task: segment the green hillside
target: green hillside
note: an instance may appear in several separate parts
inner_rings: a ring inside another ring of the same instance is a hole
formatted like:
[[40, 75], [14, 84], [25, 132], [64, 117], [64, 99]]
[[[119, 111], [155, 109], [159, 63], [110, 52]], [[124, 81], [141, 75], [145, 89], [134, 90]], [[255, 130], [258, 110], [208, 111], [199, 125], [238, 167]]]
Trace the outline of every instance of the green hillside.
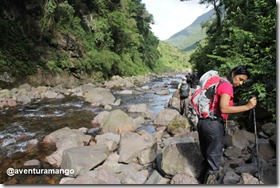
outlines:
[[165, 42], [161, 41], [160, 42], [158, 48], [157, 48], [160, 54], [160, 57], [156, 65], [155, 70], [157, 72], [161, 72], [180, 71], [184, 71], [193, 67], [191, 65], [189, 62], [190, 54], [194, 51], [184, 52], [176, 47], [173, 46]]
[[[155, 64], [159, 58], [159, 53], [157, 49], [159, 41], [150, 30], [150, 24], [153, 23], [153, 16], [147, 12], [144, 4], [139, 1], [130, 0], [114, 1], [92, 1], [82, 0], [76, 1], [72, 0], [62, 1], [51, 0], [45, 1], [21, 0], [10, 0], [8, 1], [0, 1], [0, 44], [0, 88], [6, 87], [8, 83], [12, 88], [14, 84], [20, 84], [28, 76], [43, 77], [47, 74], [52, 78], [56, 75], [67, 75], [75, 77], [79, 82], [87, 82], [87, 80], [100, 79], [108, 79], [114, 75], [126, 76], [146, 74], [153, 71]], [[8, 75], [13, 79], [4, 78], [3, 74]], [[10, 85], [9, 80], [14, 80]], [[66, 77], [66, 81], [70, 78]]]
[[200, 16], [189, 26], [175, 34], [168, 39], [164, 41], [160, 41], [159, 45], [157, 49], [160, 53], [160, 57], [156, 65], [155, 70], [156, 72], [177, 71], [184, 71], [193, 68], [191, 63], [189, 62], [190, 58], [190, 55], [194, 52], [196, 48], [198, 43], [206, 37], [206, 34], [204, 30], [203, 31], [200, 25], [210, 19], [213, 15], [215, 11], [211, 10], [210, 11]]
[[194, 50], [199, 42], [206, 37], [206, 35], [205, 30], [202, 29], [201, 24], [206, 22], [211, 18], [212, 18], [214, 14], [214, 10], [213, 9], [200, 16], [189, 26], [175, 34], [165, 41], [166, 42], [184, 51], [187, 51]]

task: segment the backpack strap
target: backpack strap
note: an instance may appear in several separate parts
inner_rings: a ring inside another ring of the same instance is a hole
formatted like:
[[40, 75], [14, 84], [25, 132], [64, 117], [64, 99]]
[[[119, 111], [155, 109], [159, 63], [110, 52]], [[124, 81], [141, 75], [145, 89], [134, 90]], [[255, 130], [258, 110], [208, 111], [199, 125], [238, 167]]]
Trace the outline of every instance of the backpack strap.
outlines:
[[177, 89], [180, 89], [182, 85], [182, 83], [179, 83]]
[[217, 91], [218, 88], [220, 84], [226, 82], [231, 83], [229, 81], [224, 78], [221, 77], [220, 80], [219, 84], [216, 86], [215, 92], [212, 103], [210, 109], [212, 109], [213, 110], [211, 114], [211, 111], [209, 115], [211, 118], [216, 118], [218, 117], [215, 117], [214, 110], [214, 106], [215, 102], [218, 100]]

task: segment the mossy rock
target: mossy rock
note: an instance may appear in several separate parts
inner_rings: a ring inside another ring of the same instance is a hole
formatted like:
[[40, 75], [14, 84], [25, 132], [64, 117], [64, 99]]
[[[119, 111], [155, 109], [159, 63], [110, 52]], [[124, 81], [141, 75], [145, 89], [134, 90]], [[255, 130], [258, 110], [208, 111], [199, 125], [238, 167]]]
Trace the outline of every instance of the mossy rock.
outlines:
[[174, 117], [167, 126], [167, 131], [173, 135], [179, 134], [180, 133], [184, 131], [185, 132], [189, 132], [191, 130], [191, 126], [187, 118], [184, 117], [180, 115], [178, 115]]

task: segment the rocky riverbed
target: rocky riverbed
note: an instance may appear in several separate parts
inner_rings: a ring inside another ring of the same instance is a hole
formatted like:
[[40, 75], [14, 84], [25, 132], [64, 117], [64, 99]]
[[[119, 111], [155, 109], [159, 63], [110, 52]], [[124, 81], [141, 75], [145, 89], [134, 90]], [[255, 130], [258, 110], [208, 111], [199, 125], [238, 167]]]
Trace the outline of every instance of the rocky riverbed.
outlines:
[[[5, 123], [0, 123], [1, 131], [1, 181], [5, 184], [201, 184], [198, 177], [201, 172], [201, 166], [202, 158], [200, 153], [197, 132], [192, 130], [192, 123], [178, 112], [179, 102], [176, 89], [180, 75], [164, 75], [160, 77], [132, 77], [128, 78], [114, 77], [109, 81], [103, 84], [94, 84], [90, 83], [73, 88], [64, 88], [62, 84], [55, 87], [40, 87], [34, 88], [27, 84], [22, 85], [18, 88], [0, 91], [1, 105], [1, 118], [5, 118]], [[224, 153], [225, 163], [217, 178], [219, 184], [276, 184], [276, 125], [272, 123], [263, 124], [258, 132], [258, 157], [256, 153], [255, 135], [247, 130], [240, 129], [237, 122], [231, 121], [226, 132]], [[8, 176], [6, 172], [7, 168], [24, 169], [50, 169], [65, 170], [63, 174], [47, 175], [22, 175]], [[17, 142], [25, 144], [15, 148]], [[56, 107], [54, 101], [62, 101]], [[41, 123], [34, 129], [36, 121]], [[80, 108], [86, 109], [82, 114]], [[69, 102], [70, 98], [76, 102]]]

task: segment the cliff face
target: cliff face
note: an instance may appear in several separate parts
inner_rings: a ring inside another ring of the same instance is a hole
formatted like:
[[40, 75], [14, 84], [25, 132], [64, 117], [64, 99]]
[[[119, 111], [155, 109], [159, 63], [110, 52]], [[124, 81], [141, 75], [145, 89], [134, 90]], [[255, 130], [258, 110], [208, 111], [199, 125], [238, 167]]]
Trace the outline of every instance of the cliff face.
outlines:
[[36, 77], [54, 78], [58, 77], [63, 78], [59, 75], [66, 75], [66, 83], [69, 75], [83, 82], [85, 78], [98, 79], [107, 79], [114, 75], [129, 76], [143, 74], [150, 72], [153, 68], [159, 56], [157, 48], [159, 42], [150, 30], [149, 25], [152, 20], [152, 16], [147, 13], [145, 6], [138, 1], [129, 0], [115, 1], [108, 1], [68, 0], [64, 1], [60, 0], [1, 0], [0, 5], [0, 75], [0, 88], [11, 87], [16, 86], [27, 80], [31, 80], [37, 84], [50, 84], [40, 79], [36, 79]]
[[11, 85], [17, 81], [17, 76], [18, 78], [23, 67], [29, 67], [30, 73], [34, 72], [35, 64], [36, 59], [39, 57], [34, 49], [39, 40], [38, 31], [39, 31], [38, 24], [39, 17], [41, 17], [42, 13], [43, 2], [38, 1], [24, 0], [23, 1], [17, 0], [4, 0], [0, 2], [0, 44], [0, 68], [1, 76], [0, 87], [5, 87]]
[[5, 52], [16, 55], [18, 52], [16, 47], [20, 48], [22, 45], [21, 51], [25, 47], [30, 47], [26, 50], [28, 54], [33, 52], [30, 48], [39, 44], [42, 42], [40, 33], [40, 28], [39, 23], [43, 15], [43, 11], [44, 1], [26, 0], [5, 0], [0, 2], [0, 12], [1, 36], [0, 38], [1, 42], [1, 46], [2, 53]]
[[[67, 56], [80, 56], [76, 42], [70, 35], [63, 35], [62, 32], [54, 28], [47, 28], [49, 23], [42, 23], [45, 21], [55, 21], [53, 20], [44, 19], [46, 16], [45, 11], [48, 1], [42, 0], [5, 0], [0, 2], [0, 33], [1, 31], [0, 40], [1, 45], [0, 60], [0, 72], [3, 73], [0, 86], [4, 87], [10, 85], [14, 85], [23, 81], [22, 77], [32, 75], [37, 72], [38, 68], [45, 68], [47, 62], [53, 58], [53, 53], [55, 50], [57, 54], [64, 54]], [[7, 75], [11, 78], [13, 79], [7, 79]]]

